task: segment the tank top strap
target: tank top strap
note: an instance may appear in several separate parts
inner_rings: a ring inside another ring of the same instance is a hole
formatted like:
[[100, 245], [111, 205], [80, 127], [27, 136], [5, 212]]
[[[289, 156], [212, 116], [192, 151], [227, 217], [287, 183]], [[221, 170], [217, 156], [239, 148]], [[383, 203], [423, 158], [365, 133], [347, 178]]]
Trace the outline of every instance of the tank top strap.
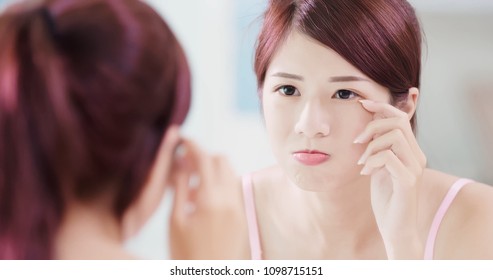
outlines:
[[248, 228], [251, 256], [252, 260], [261, 260], [261, 249], [257, 218], [256, 211], [254, 196], [253, 185], [253, 181], [252, 174], [248, 174], [243, 176], [242, 180], [244, 203]]
[[424, 259], [429, 260], [433, 259], [434, 255], [434, 249], [435, 243], [439, 228], [444, 217], [447, 211], [455, 198], [459, 192], [464, 186], [474, 181], [469, 179], [461, 178], [456, 181], [451, 187], [445, 196], [433, 219], [428, 236], [425, 247], [425, 252]]

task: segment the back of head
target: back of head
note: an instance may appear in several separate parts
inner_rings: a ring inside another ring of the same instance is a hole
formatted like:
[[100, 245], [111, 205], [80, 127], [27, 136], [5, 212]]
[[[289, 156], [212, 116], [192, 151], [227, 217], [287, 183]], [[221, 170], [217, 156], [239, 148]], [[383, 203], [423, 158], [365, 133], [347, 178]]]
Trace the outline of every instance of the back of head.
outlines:
[[[257, 77], [258, 86], [262, 88], [268, 66], [274, 54], [292, 30], [297, 30], [305, 34], [332, 49], [373, 80], [390, 90], [392, 103], [397, 106], [405, 99], [410, 88], [420, 86], [421, 57], [421, 30], [414, 10], [406, 0], [270, 0], [268, 9], [265, 13], [263, 27], [258, 39], [255, 60], [255, 70]], [[410, 121], [414, 129], [416, 120], [414, 116]]]
[[184, 53], [172, 32], [159, 15], [142, 1], [128, 0], [50, 0], [21, 2], [5, 10], [0, 18], [0, 258], [15, 259], [38, 259], [51, 258], [53, 240], [68, 200], [89, 201], [110, 194], [112, 211], [118, 219], [138, 195], [148, 175], [159, 145], [168, 126], [173, 123], [180, 124], [184, 121], [190, 102], [190, 76]]

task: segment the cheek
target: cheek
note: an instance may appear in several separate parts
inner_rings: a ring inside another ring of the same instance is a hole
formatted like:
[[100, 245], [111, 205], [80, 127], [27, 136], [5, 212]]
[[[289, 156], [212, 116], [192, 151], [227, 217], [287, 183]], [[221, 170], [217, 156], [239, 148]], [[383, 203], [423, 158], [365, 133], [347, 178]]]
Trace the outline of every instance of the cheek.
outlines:
[[285, 139], [285, 137], [291, 133], [293, 126], [292, 122], [294, 117], [290, 108], [283, 103], [278, 101], [276, 98], [272, 98], [272, 96], [264, 96], [262, 102], [264, 120], [266, 127], [267, 133], [270, 139], [275, 141], [277, 139]]
[[345, 153], [351, 153], [351, 157], [360, 156], [366, 148], [366, 145], [354, 144], [353, 141], [363, 132], [366, 127], [372, 120], [373, 116], [358, 103], [354, 104], [341, 105], [334, 109], [335, 122], [333, 123], [332, 128], [333, 136], [338, 138], [340, 142], [340, 146], [344, 144], [348, 149]]

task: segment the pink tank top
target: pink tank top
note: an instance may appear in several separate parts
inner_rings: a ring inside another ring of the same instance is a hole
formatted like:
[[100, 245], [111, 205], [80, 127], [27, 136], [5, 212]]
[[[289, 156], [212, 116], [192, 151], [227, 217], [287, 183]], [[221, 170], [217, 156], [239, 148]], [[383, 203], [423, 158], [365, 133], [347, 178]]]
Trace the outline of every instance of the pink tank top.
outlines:
[[[260, 241], [254, 196], [253, 190], [252, 175], [248, 174], [243, 177], [243, 186], [244, 202], [248, 226], [251, 255], [252, 260], [262, 260], [262, 251]], [[462, 178], [457, 180], [451, 187], [444, 198], [435, 215], [431, 225], [425, 247], [424, 259], [429, 260], [433, 259], [434, 253], [434, 247], [437, 234], [441, 223], [449, 207], [460, 190], [467, 184], [474, 181]]]

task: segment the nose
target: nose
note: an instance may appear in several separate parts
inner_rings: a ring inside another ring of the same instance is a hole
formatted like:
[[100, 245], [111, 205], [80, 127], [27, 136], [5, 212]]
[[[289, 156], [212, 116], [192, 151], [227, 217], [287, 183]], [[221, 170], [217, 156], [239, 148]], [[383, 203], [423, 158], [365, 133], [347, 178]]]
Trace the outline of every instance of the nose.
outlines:
[[306, 103], [303, 108], [299, 118], [295, 126], [295, 133], [302, 134], [306, 137], [311, 138], [325, 137], [329, 135], [330, 131], [330, 127], [327, 109], [323, 107], [320, 101], [314, 99], [314, 101]]

